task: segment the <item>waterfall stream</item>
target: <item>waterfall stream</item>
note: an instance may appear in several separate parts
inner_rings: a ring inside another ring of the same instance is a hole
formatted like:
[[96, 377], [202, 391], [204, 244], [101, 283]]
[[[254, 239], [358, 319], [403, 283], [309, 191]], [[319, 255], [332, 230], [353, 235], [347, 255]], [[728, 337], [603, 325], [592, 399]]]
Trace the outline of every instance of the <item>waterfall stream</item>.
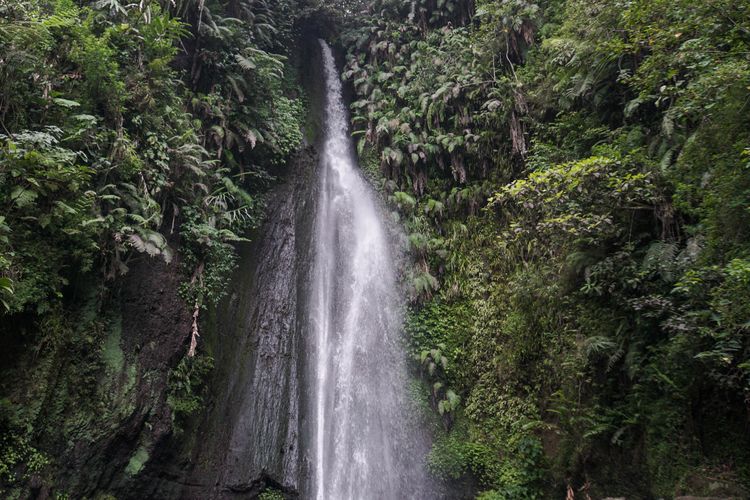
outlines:
[[425, 498], [423, 465], [424, 447], [407, 395], [408, 383], [401, 337], [401, 303], [388, 236], [377, 198], [357, 167], [348, 131], [348, 116], [342, 95], [342, 88], [334, 57], [329, 46], [321, 40], [325, 78], [325, 137], [321, 154], [320, 185], [313, 239], [314, 264], [310, 294], [310, 363], [312, 371], [308, 387], [312, 417], [312, 436], [309, 453], [312, 481], [310, 496], [319, 500]]

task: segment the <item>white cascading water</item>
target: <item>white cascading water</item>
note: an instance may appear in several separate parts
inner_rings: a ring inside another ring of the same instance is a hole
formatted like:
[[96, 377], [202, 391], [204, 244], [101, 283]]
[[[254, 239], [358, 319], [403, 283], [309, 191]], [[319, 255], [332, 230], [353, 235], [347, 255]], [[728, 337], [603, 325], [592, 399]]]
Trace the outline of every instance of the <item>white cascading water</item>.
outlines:
[[406, 394], [408, 383], [401, 337], [401, 302], [394, 271], [394, 263], [380, 208], [373, 191], [357, 169], [348, 131], [348, 115], [344, 104], [340, 79], [330, 46], [321, 41], [326, 87], [326, 131], [320, 166], [320, 187], [313, 242], [315, 255], [310, 303], [312, 346], [311, 404], [313, 435], [309, 457], [311, 464], [311, 495], [318, 500], [428, 498], [423, 468], [425, 447]]

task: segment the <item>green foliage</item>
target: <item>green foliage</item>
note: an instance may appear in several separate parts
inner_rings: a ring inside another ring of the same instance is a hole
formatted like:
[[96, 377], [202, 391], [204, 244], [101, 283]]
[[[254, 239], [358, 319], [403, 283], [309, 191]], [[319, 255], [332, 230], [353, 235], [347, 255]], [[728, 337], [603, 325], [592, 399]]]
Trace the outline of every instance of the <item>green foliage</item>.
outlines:
[[541, 498], [539, 487], [542, 476], [540, 466], [542, 451], [539, 441], [530, 437], [525, 437], [515, 441], [513, 446], [501, 458], [494, 447], [468, 439], [455, 430], [449, 434], [439, 437], [435, 442], [428, 458], [428, 466], [431, 472], [441, 479], [456, 481], [470, 474], [479, 479], [484, 488], [491, 488], [479, 494], [476, 498], [493, 499], [534, 499]]
[[[293, 1], [241, 0], [237, 2], [191, 1], [130, 3], [108, 0], [89, 2], [26, 0], [0, 4], [0, 327], [4, 347], [12, 348], [12, 364], [2, 367], [0, 433], [4, 439], [0, 461], [0, 495], [31, 496], [31, 475], [51, 495], [63, 498], [66, 486], [100, 473], [95, 455], [87, 459], [87, 470], [69, 478], [59, 457], [80, 454], [136, 413], [135, 400], [151, 409], [161, 407], [160, 370], [142, 372], [142, 357], [130, 359], [129, 352], [163, 348], [152, 344], [125, 347], [118, 320], [102, 316], [118, 295], [119, 281], [138, 260], [154, 258], [183, 271], [182, 294], [191, 307], [207, 307], [221, 298], [236, 261], [234, 245], [261, 220], [263, 194], [275, 180], [270, 172], [285, 164], [302, 140], [300, 129], [306, 111], [304, 99], [285, 54], [295, 41]], [[182, 360], [170, 373], [168, 399], [177, 432], [202, 405], [203, 383], [213, 363], [207, 356]], [[137, 475], [149, 458], [151, 443], [142, 443], [125, 466], [127, 474]]]
[[[598, 1], [558, 0], [547, 2], [477, 2], [467, 21], [445, 2], [383, 2], [347, 25], [341, 39], [348, 52], [344, 75], [356, 93], [351, 115], [362, 152], [377, 150], [389, 200], [405, 227], [414, 265], [405, 272], [413, 303], [407, 323], [411, 349], [436, 413], [451, 415], [430, 456], [431, 470], [449, 481], [472, 474], [485, 490], [479, 498], [563, 497], [569, 487], [576, 495], [645, 497], [701, 493], [709, 471], [726, 470], [722, 491], [745, 491], [750, 483], [746, 405], [749, 396], [747, 262], [750, 253], [748, 164], [750, 76], [748, 6], [736, 2]], [[461, 399], [457, 409], [437, 405], [449, 388]]]
[[[371, 177], [379, 167], [388, 203], [403, 226], [412, 261], [403, 274], [411, 299], [407, 324], [410, 350], [425, 396], [441, 424], [428, 465], [439, 478], [478, 483], [480, 499], [562, 497], [569, 490], [586, 495], [644, 497], [707, 493], [706, 477], [721, 478], [720, 490], [742, 498], [750, 482], [746, 413], [750, 390], [748, 319], [750, 315], [750, 71], [747, 3], [634, 0], [471, 1], [442, 0], [186, 2], [128, 4], [107, 0], [84, 7], [67, 0], [50, 3], [28, 0], [0, 6], [0, 293], [1, 315], [31, 314], [45, 333], [38, 345], [71, 350], [75, 337], [85, 352], [100, 352], [101, 333], [75, 334], [59, 312], [71, 284], [84, 275], [110, 280], [127, 271], [131, 259], [148, 256], [171, 262], [178, 239], [185, 278], [183, 298], [201, 308], [221, 299], [235, 261], [233, 246], [260, 219], [260, 195], [300, 142], [305, 103], [288, 72], [285, 48], [293, 37], [296, 14], [303, 13], [320, 24], [327, 14], [341, 22], [340, 41], [347, 53], [343, 77], [353, 88], [352, 119], [359, 153]], [[178, 426], [201, 405], [202, 383], [211, 361], [200, 357], [183, 359], [171, 375], [169, 400]], [[8, 483], [23, 476], [20, 461], [45, 462], [25, 424], [34, 420], [11, 407], [0, 477]], [[94, 385], [101, 366], [92, 360], [84, 377]]]
[[[11, 326], [3, 324], [2, 333], [5, 339], [21, 338], [26, 342], [38, 340], [33, 349], [20, 352], [13, 364], [4, 367], [0, 388], [4, 396], [0, 401], [0, 434], [8, 439], [1, 448], [10, 455], [20, 457], [20, 461], [10, 468], [12, 476], [0, 478], [0, 490], [4, 496], [26, 498], [30, 482], [52, 483], [55, 476], [54, 494], [62, 495], [69, 483], [56, 474], [65, 462], [60, 455], [70, 456], [74, 448], [96, 442], [111, 434], [113, 423], [123, 421], [135, 410], [135, 373], [123, 357], [119, 345], [120, 335], [117, 321], [112, 317], [97, 316], [96, 293], [93, 297], [81, 297], [84, 307], [74, 315], [59, 306], [36, 320], [36, 324], [26, 330], [14, 331]], [[117, 363], [109, 363], [105, 358], [105, 351], [119, 351]], [[36, 337], [33, 332], [43, 332]]]
[[[12, 487], [20, 484], [23, 479], [28, 479], [29, 474], [37, 472], [43, 468], [47, 461], [45, 456], [32, 446], [27, 434], [28, 430], [23, 428], [25, 424], [22, 411], [15, 405], [7, 399], [1, 399], [0, 404], [0, 427], [3, 431], [0, 441], [0, 484]], [[25, 464], [35, 464], [32, 469], [27, 469]]]
[[212, 358], [206, 354], [194, 357], [184, 357], [177, 366], [170, 373], [167, 401], [172, 411], [173, 424], [177, 433], [181, 432], [186, 421], [192, 414], [201, 409], [203, 400], [203, 391], [207, 377], [213, 368], [214, 362]]
[[130, 476], [137, 475], [143, 468], [149, 459], [149, 454], [147, 450], [143, 447], [139, 447], [129, 461], [125, 469], [125, 473]]
[[[305, 110], [301, 100], [285, 95], [295, 88], [284, 79], [285, 59], [271, 34], [281, 35], [273, 20], [274, 9], [263, 2], [241, 3], [241, 20], [222, 16], [223, 4], [209, 3], [179, 5], [99, 3], [83, 8], [63, 0], [52, 5], [25, 2], [6, 10], [0, 25], [3, 90], [0, 100], [0, 194], [6, 205], [0, 229], [0, 267], [3, 307], [11, 313], [32, 309], [41, 314], [61, 298], [66, 286], [80, 274], [99, 270], [107, 281], [128, 271], [128, 262], [139, 253], [172, 261], [174, 234], [178, 231], [207, 270], [214, 261], [225, 275], [232, 262], [231, 252], [218, 253], [209, 247], [242, 239], [238, 235], [258, 221], [258, 204], [253, 193], [264, 191], [269, 179], [264, 169], [283, 163], [301, 142], [300, 124]], [[195, 37], [195, 63], [189, 73], [175, 69], [183, 38]], [[291, 36], [289, 25], [284, 25], [282, 38]], [[289, 9], [283, 1], [275, 9]]]
[[344, 78], [352, 82], [359, 99], [352, 104], [353, 122], [361, 130], [360, 149], [366, 143], [382, 147], [381, 166], [383, 174], [419, 194], [424, 194], [429, 178], [440, 178], [463, 184], [474, 174], [480, 178], [486, 175], [486, 162], [481, 160], [484, 155], [492, 156], [498, 145], [494, 104], [481, 103], [481, 97], [498, 95], [502, 90], [492, 88], [477, 58], [469, 51], [463, 49], [472, 42], [466, 29], [444, 29], [428, 33], [424, 42], [418, 25], [397, 27], [389, 18], [377, 20], [377, 26], [369, 26], [346, 34], [350, 50]]
[[284, 500], [285, 496], [284, 496], [283, 492], [273, 488], [266, 488], [261, 492], [259, 496], [259, 500]]
[[43, 453], [33, 447], [28, 436], [11, 431], [4, 434], [0, 441], [0, 480], [3, 484], [12, 486], [21, 483], [22, 480], [28, 480], [32, 475], [41, 471], [50, 463], [49, 458]]
[[[45, 132], [24, 132], [17, 135], [14, 141], [0, 134], [0, 140], [5, 142], [0, 159], [0, 184], [5, 205], [4, 225], [7, 229], [2, 244], [5, 263], [3, 273], [13, 284], [13, 294], [8, 297], [8, 309], [15, 313], [28, 303], [37, 304], [37, 310], [43, 312], [48, 294], [59, 290], [67, 281], [60, 269], [66, 267], [70, 259], [80, 259], [82, 269], [90, 268], [97, 248], [91, 230], [81, 226], [88, 216], [86, 209], [94, 198], [84, 190], [92, 174], [91, 168], [76, 164], [74, 152], [58, 146], [58, 137], [63, 131], [52, 126]], [[14, 249], [26, 245], [36, 251], [19, 255]], [[55, 249], [60, 247], [67, 248], [70, 253], [66, 256], [56, 254]], [[39, 241], [40, 233], [47, 241]]]
[[527, 178], [510, 183], [490, 199], [490, 205], [498, 207], [501, 214], [509, 223], [500, 237], [503, 246], [514, 246], [508, 249], [509, 254], [525, 260], [544, 257], [553, 258], [561, 252], [568, 252], [577, 246], [587, 248], [595, 247], [624, 236], [621, 232], [630, 226], [630, 230], [638, 224], [639, 212], [654, 211], [658, 200], [654, 184], [647, 173], [640, 172], [638, 168], [609, 158], [593, 157], [570, 164], [557, 166], [541, 171], [532, 172]]
[[441, 478], [458, 480], [471, 471], [478, 475], [493, 474], [489, 471], [500, 467], [498, 458], [488, 447], [466, 441], [460, 437], [457, 430], [447, 435], [439, 437], [435, 442], [428, 458], [428, 465], [432, 473]]

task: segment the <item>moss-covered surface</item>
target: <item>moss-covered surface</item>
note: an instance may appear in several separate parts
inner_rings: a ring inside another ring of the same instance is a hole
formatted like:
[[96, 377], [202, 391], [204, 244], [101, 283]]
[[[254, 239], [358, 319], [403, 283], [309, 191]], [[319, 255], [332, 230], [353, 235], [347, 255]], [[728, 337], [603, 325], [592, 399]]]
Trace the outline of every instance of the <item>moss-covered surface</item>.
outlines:
[[[178, 276], [173, 267], [151, 260], [133, 266], [133, 272], [116, 293], [103, 300], [93, 291], [83, 296], [78, 304], [46, 316], [42, 323], [31, 322], [21, 329], [16, 325], [5, 325], [1, 338], [5, 351], [19, 354], [4, 360], [0, 381], [0, 392], [3, 396], [0, 417], [4, 440], [0, 462], [0, 490], [4, 496], [22, 498], [37, 495], [68, 495], [73, 498], [119, 490], [142, 470], [149, 457], [150, 449], [172, 432], [171, 412], [165, 400], [171, 360], [184, 355], [190, 317], [177, 295]], [[145, 339], [167, 336], [173, 339], [171, 354], [164, 343], [150, 349]], [[159, 319], [146, 322], [140, 320], [152, 313]], [[144, 346], [137, 349], [128, 346]]]

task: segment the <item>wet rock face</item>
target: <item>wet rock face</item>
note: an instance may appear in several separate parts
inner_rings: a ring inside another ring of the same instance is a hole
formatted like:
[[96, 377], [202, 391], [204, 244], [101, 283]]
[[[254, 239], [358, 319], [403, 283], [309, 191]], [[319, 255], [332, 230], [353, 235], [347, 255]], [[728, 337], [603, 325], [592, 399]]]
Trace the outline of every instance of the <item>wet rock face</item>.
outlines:
[[304, 362], [300, 346], [303, 321], [305, 291], [308, 280], [307, 271], [310, 219], [313, 213], [315, 183], [311, 179], [316, 162], [313, 153], [309, 150], [299, 155], [292, 180], [272, 194], [265, 223], [253, 238], [253, 243], [242, 249], [241, 261], [226, 299], [216, 312], [215, 331], [209, 333], [209, 348], [215, 360], [215, 372], [209, 386], [206, 411], [196, 433], [195, 445], [179, 496], [183, 498], [253, 498], [266, 487], [272, 486], [295, 496], [299, 488], [303, 461], [299, 439], [302, 422], [300, 389]]
[[[94, 415], [91, 425], [104, 435], [88, 444], [84, 439], [75, 444], [72, 452], [63, 454], [67, 468], [58, 484], [66, 485], [65, 489], [75, 495], [87, 496], [104, 491], [128, 491], [131, 482], [138, 479], [127, 472], [130, 462], [140, 453], [144, 461], [148, 459], [148, 453], [167, 445], [172, 433], [171, 410], [167, 402], [169, 371], [186, 352], [192, 315], [178, 293], [180, 279], [178, 259], [169, 265], [160, 260], [143, 258], [134, 263], [111, 304], [104, 310], [115, 319], [110, 321], [103, 353], [105, 368], [95, 400], [107, 401], [108, 411]], [[86, 411], [78, 408], [70, 408], [68, 412]]]
[[[31, 409], [38, 439], [35, 445], [56, 461], [55, 469], [44, 476], [35, 474], [17, 488], [21, 498], [48, 498], [62, 491], [77, 499], [111, 494], [119, 499], [222, 498], [255, 498], [264, 488], [273, 487], [295, 497], [306, 472], [299, 439], [304, 419], [301, 393], [304, 349], [300, 342], [309, 278], [310, 236], [318, 183], [313, 180], [318, 161], [312, 148], [299, 153], [289, 167], [288, 181], [269, 195], [267, 222], [252, 236], [253, 242], [241, 249], [240, 263], [225, 301], [216, 310], [202, 316], [202, 351], [215, 358], [204, 403], [205, 409], [176, 436], [168, 400], [170, 372], [186, 353], [192, 319], [191, 310], [179, 296], [179, 257], [168, 266], [160, 259], [140, 258], [130, 264], [130, 271], [104, 300], [99, 289], [82, 282], [78, 308], [70, 317], [71, 330], [60, 343], [38, 350], [33, 349], [37, 326], [21, 318], [17, 325], [0, 324], [0, 355], [5, 384], [0, 383], [0, 395]], [[0, 483], [1, 498], [5, 485]]]
[[[130, 262], [130, 272], [104, 295], [95, 278], [82, 276], [70, 293], [75, 300], [66, 311], [59, 331], [44, 324], [16, 325], [9, 323], [0, 326], [0, 352], [14, 355], [3, 360], [1, 396], [28, 410], [28, 421], [33, 427], [34, 446], [49, 459], [50, 465], [46, 470], [20, 478], [9, 492], [8, 485], [0, 483], [0, 497], [49, 498], [63, 493], [74, 499], [127, 490], [134, 476], [125, 472], [148, 458], [150, 452], [165, 446], [172, 433], [171, 410], [167, 402], [169, 371], [186, 352], [191, 316], [179, 294], [179, 258], [169, 266], [159, 259], [140, 257]], [[51, 344], [44, 341], [53, 336], [60, 340]], [[170, 245], [177, 247], [179, 242], [173, 240]]]

